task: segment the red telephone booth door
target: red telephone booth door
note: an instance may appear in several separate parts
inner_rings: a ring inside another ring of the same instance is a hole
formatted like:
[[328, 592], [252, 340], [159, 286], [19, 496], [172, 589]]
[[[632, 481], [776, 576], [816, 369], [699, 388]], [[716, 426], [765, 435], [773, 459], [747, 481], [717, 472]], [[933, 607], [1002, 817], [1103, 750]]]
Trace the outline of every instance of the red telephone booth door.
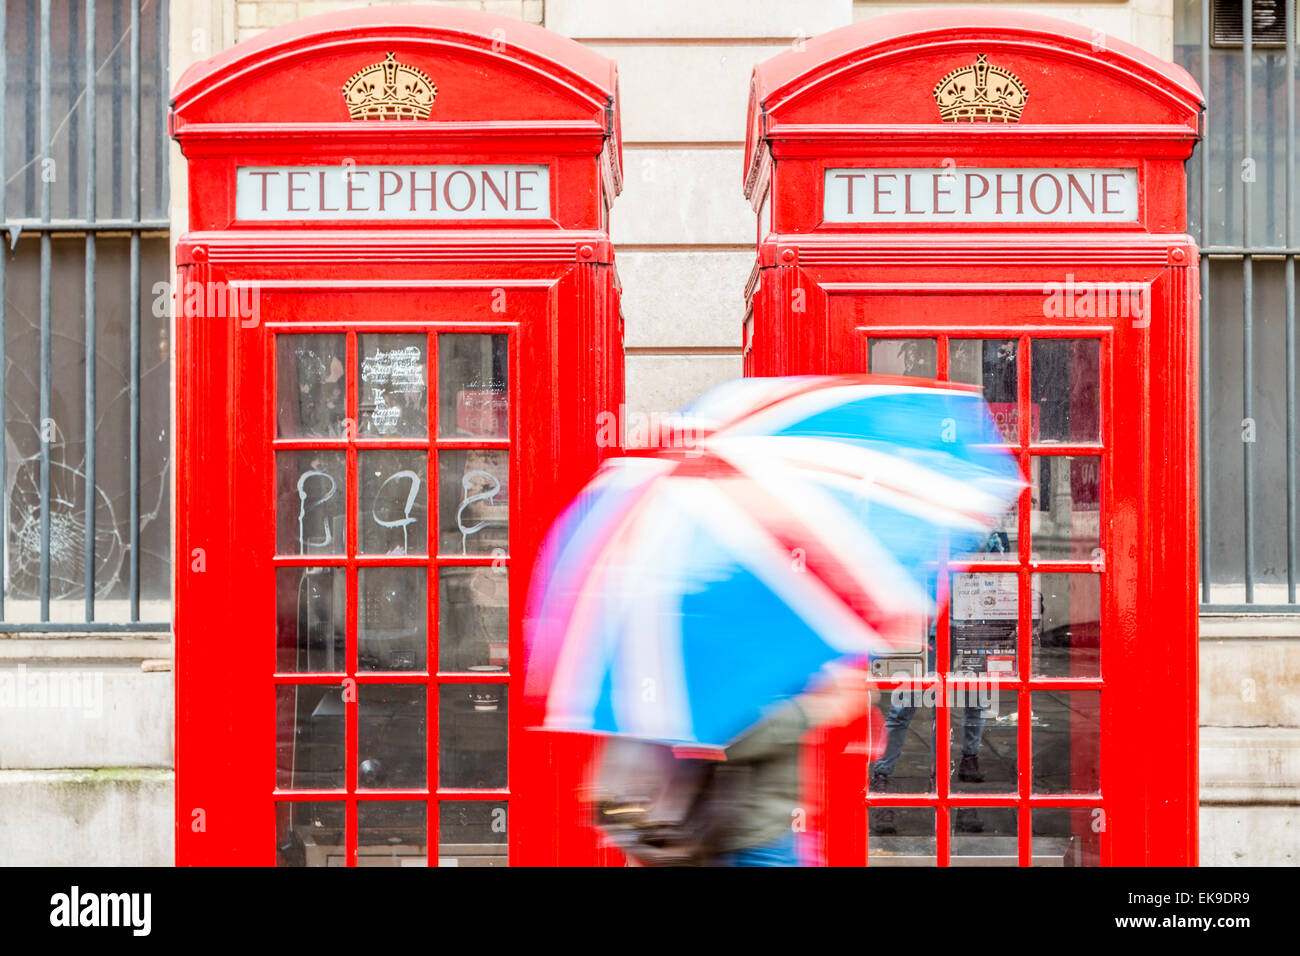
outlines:
[[528, 573], [549, 522], [591, 475], [603, 454], [593, 423], [622, 402], [622, 337], [607, 213], [620, 186], [613, 62], [542, 29], [476, 13], [414, 6], [333, 13], [272, 30], [189, 71], [176, 88], [171, 127], [189, 162], [190, 230], [178, 243], [177, 698], [177, 859], [185, 864], [471, 866], [555, 860], [596, 861], [601, 852], [576, 799], [584, 745], [530, 732], [541, 720], [524, 710], [522, 629]]

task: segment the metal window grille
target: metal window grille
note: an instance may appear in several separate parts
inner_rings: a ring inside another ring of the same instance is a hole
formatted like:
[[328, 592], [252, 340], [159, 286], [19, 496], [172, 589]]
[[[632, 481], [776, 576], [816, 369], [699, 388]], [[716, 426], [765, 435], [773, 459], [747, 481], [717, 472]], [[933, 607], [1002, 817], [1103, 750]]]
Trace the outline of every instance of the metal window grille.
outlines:
[[1177, 0], [1175, 7], [1176, 59], [1198, 79], [1207, 98], [1206, 136], [1189, 165], [1190, 227], [1201, 245], [1200, 453], [1201, 457], [1201, 599], [1204, 610], [1297, 612], [1297, 549], [1296, 334], [1295, 288], [1297, 244], [1296, 147], [1296, 0]]
[[168, 276], [167, 1], [158, 0], [8, 0], [0, 5], [0, 213], [5, 241], [0, 250], [0, 420], [5, 428], [0, 453], [3, 499], [0, 503], [0, 631], [167, 630], [170, 626], [170, 353], [166, 283]]

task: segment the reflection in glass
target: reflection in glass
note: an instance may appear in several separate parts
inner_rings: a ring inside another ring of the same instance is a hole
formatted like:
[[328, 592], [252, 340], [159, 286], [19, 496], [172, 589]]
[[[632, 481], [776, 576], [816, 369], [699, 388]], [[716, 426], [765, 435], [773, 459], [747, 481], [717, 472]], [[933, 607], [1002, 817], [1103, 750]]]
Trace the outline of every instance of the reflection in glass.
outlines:
[[1094, 574], [1035, 574], [1035, 588], [1042, 596], [1043, 612], [1041, 635], [1033, 654], [1033, 676], [1095, 678], [1100, 676], [1101, 600], [1100, 576]]
[[446, 333], [440, 335], [438, 343], [439, 435], [445, 438], [480, 437], [505, 439], [508, 435], [508, 380], [507, 357], [508, 336], [504, 334], [476, 334]]
[[1100, 866], [1100, 837], [1105, 829], [1105, 813], [1100, 807], [1074, 807], [1070, 808], [1035, 808], [1031, 810], [1032, 842], [1032, 866]]
[[340, 567], [283, 567], [276, 570], [277, 608], [277, 670], [282, 673], [297, 672], [343, 672], [346, 668], [345, 647], [346, 623], [345, 570]]
[[418, 555], [427, 553], [427, 507], [426, 456], [423, 451], [361, 450], [358, 455], [358, 478], [361, 489], [358, 518], [360, 554]]
[[346, 411], [345, 336], [340, 334], [311, 334], [295, 335], [281, 334], [276, 337], [277, 361], [277, 438], [343, 438]]
[[505, 787], [507, 783], [507, 685], [503, 683], [483, 684], [444, 684], [440, 686], [439, 727], [439, 785], [443, 787], [480, 789]]
[[508, 812], [506, 803], [494, 801], [442, 801], [439, 808], [440, 845], [439, 850], [439, 866], [507, 866], [507, 852], [506, 848]]
[[358, 362], [359, 436], [363, 438], [427, 438], [427, 336], [423, 334], [363, 334], [358, 336]]
[[1036, 339], [1031, 344], [1031, 401], [1035, 414], [1031, 422], [1031, 440], [1041, 442], [1095, 442], [1100, 438], [1099, 405], [1099, 341], [1095, 339]]
[[276, 456], [277, 476], [277, 553], [284, 555], [340, 555], [346, 552], [345, 475], [344, 451], [309, 449], [278, 452]]
[[358, 789], [400, 789], [425, 787], [426, 778], [426, 689], [424, 685], [390, 684], [363, 684], [357, 687], [358, 725]]
[[869, 788], [871, 793], [933, 793], [935, 789], [935, 712], [932, 698], [928, 699], [921, 690], [899, 690], [883, 693], [879, 705], [883, 713], [886, 739], [882, 754], [872, 765]]
[[423, 567], [362, 567], [358, 573], [359, 598], [358, 613], [358, 669], [363, 670], [389, 670], [394, 671], [425, 670], [427, 655], [427, 570]]
[[345, 865], [345, 804], [341, 801], [283, 801], [276, 804], [276, 866], [281, 867], [316, 867]]
[[1033, 721], [1031, 732], [1033, 792], [1038, 793], [1091, 793], [1099, 791], [1100, 691], [1034, 691], [1032, 695]]
[[952, 563], [956, 564], [974, 561], [1016, 561], [1018, 557], [1018, 523], [1019, 507], [1017, 502], [999, 519], [997, 524], [977, 551], [954, 556]]
[[1017, 809], [1013, 807], [955, 807], [950, 808], [950, 866], [1018, 866], [1017, 828]]
[[277, 787], [284, 789], [342, 789], [345, 785], [344, 691], [341, 685], [281, 685], [276, 688], [277, 710]]
[[1011, 339], [955, 339], [949, 339], [949, 377], [951, 381], [980, 386], [998, 430], [996, 434], [983, 439], [992, 442], [1003, 442], [1014, 445], [1019, 444], [1017, 340]]
[[1018, 598], [1018, 576], [1013, 573], [989, 573], [969, 572], [953, 574], [950, 608], [950, 644], [952, 651], [952, 671], [966, 674], [1003, 676], [1014, 674], [1017, 668]]
[[868, 373], [913, 376], [933, 379], [937, 373], [937, 339], [910, 338], [897, 339], [871, 338], [869, 344]]
[[496, 450], [471, 449], [438, 452], [440, 553], [469, 555], [508, 554], [508, 503], [509, 497], [508, 452]]
[[1032, 552], [1038, 560], [1097, 560], [1100, 543], [1100, 456], [1033, 456], [1030, 460]]
[[936, 810], [932, 807], [872, 807], [870, 836], [868, 842], [868, 866], [937, 866]]
[[986, 685], [982, 687], [952, 688], [950, 692], [952, 731], [950, 750], [950, 788], [952, 792], [971, 793], [1015, 793], [1018, 789], [1017, 766], [1017, 729], [1015, 721], [1015, 696], [1013, 691], [1005, 694], [1006, 708], [997, 689]]
[[377, 867], [427, 866], [427, 809], [425, 803], [412, 801], [370, 801], [359, 801], [357, 806], [358, 866]]
[[505, 670], [508, 664], [508, 576], [506, 567], [462, 567], [444, 566], [439, 569], [439, 670], [444, 671], [463, 671], [488, 672]]

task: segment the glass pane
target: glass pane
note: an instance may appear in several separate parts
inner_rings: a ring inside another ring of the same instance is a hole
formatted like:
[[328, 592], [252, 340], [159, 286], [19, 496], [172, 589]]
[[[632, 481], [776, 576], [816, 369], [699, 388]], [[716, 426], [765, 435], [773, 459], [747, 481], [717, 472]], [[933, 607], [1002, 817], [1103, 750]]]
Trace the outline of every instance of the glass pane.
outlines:
[[949, 688], [952, 731], [950, 747], [950, 789], [954, 792], [983, 793], [1016, 793], [1018, 788], [1017, 767], [1017, 733], [1014, 714], [1003, 714], [1001, 705], [1004, 701], [1013, 712], [1015, 708], [1015, 692], [1000, 693], [996, 687], [986, 684], [965, 688]]
[[954, 556], [953, 563], [963, 563], [973, 561], [1016, 561], [1018, 557], [1018, 503], [1004, 515], [999, 520], [978, 551]]
[[937, 866], [937, 842], [935, 828], [936, 810], [932, 807], [875, 807], [870, 812], [870, 837], [868, 843], [868, 866]]
[[345, 786], [344, 689], [341, 685], [281, 685], [276, 688], [277, 704], [277, 787], [284, 789], [340, 789]]
[[884, 694], [880, 703], [884, 716], [886, 739], [882, 754], [871, 766], [869, 789], [871, 793], [933, 793], [935, 789], [935, 716], [933, 693], [927, 694], [921, 690], [906, 690], [901, 688]]
[[485, 801], [444, 801], [439, 806], [440, 829], [439, 866], [507, 866], [507, 804], [503, 802]]
[[427, 811], [425, 803], [401, 801], [360, 801], [357, 806], [358, 842], [358, 866], [377, 867], [427, 866]]
[[1043, 574], [1034, 576], [1034, 588], [1040, 597], [1042, 612], [1038, 638], [1033, 653], [1033, 676], [1094, 678], [1100, 677], [1101, 597], [1100, 577], [1095, 574]]
[[345, 646], [346, 630], [346, 573], [341, 567], [284, 567], [276, 570], [277, 600], [277, 671], [282, 672], [343, 672], [346, 668]]
[[950, 848], [950, 866], [1018, 866], [1017, 827], [1017, 809], [1013, 807], [951, 807], [950, 812], [951, 843]]
[[1099, 761], [1100, 691], [1036, 691], [1032, 693], [1033, 722], [1031, 730], [1033, 791], [1037, 793], [1090, 793], [1099, 791]]
[[1105, 811], [1099, 807], [1076, 808], [1035, 808], [1031, 810], [1032, 832], [1032, 866], [1100, 866], [1100, 840], [1106, 824]]
[[1018, 575], [1011, 573], [971, 573], [953, 574], [952, 595], [950, 609], [950, 645], [952, 653], [951, 670], [956, 673], [1003, 675], [1013, 674], [1017, 671]]
[[426, 456], [424, 451], [363, 451], [358, 453], [358, 475], [361, 488], [358, 518], [360, 553], [369, 554], [419, 555], [427, 553], [427, 507]]
[[1040, 339], [1032, 341], [1031, 360], [1031, 398], [1034, 414], [1031, 424], [1031, 440], [1039, 442], [1094, 442], [1099, 440], [1099, 342], [1095, 339]]
[[426, 689], [424, 685], [389, 684], [369, 685], [358, 686], [358, 789], [391, 789], [424, 788], [426, 780]]
[[472, 449], [461, 451], [439, 451], [440, 552], [444, 554], [508, 554], [508, 454], [504, 451]]
[[1100, 557], [1100, 456], [1033, 456], [1030, 460], [1032, 554], [1038, 560], [1076, 560], [1097, 561]]
[[[985, 400], [996, 408], [1000, 406], [1013, 415], [1018, 398], [1018, 367], [1017, 363], [1018, 343], [1016, 339], [965, 339], [949, 338], [949, 377], [951, 381], [980, 386]], [[1009, 441], [1014, 444], [1017, 439], [1013, 434]]]
[[485, 684], [445, 684], [440, 687], [439, 729], [439, 786], [451, 788], [505, 788], [507, 781], [507, 685], [500, 683]]
[[444, 671], [492, 672], [505, 670], [508, 665], [508, 569], [504, 566], [492, 567], [443, 567], [439, 569], [439, 670]]
[[358, 573], [360, 596], [358, 608], [358, 670], [423, 671], [427, 666], [427, 570], [423, 567], [364, 567]]
[[504, 438], [508, 437], [508, 377], [507, 360], [508, 338], [507, 334], [440, 334], [438, 347], [439, 436], [449, 438], [477, 437]]
[[359, 381], [358, 388], [360, 421], [359, 436], [365, 438], [427, 438], [427, 336], [423, 334], [363, 334], [358, 336]]
[[895, 339], [873, 338], [869, 342], [868, 373], [913, 376], [933, 379], [937, 373], [937, 340], [916, 338]]
[[310, 450], [277, 452], [277, 553], [284, 555], [341, 555], [346, 552], [345, 477], [345, 455], [344, 451]]
[[316, 867], [345, 865], [345, 804], [341, 801], [277, 802], [276, 865], [280, 867]]
[[344, 438], [344, 419], [346, 412], [346, 382], [345, 377], [346, 339], [344, 335], [312, 334], [308, 335], [280, 335], [276, 336], [277, 358], [277, 436], [283, 438]]

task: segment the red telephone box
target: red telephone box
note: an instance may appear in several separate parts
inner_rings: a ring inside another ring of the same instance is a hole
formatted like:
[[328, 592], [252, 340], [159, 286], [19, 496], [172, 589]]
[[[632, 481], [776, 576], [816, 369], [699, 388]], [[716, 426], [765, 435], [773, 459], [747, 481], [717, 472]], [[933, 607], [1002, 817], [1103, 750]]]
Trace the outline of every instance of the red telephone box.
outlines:
[[860, 728], [828, 736], [819, 749], [824, 859], [833, 864], [1193, 864], [1197, 855], [1196, 472], [1197, 251], [1186, 230], [1184, 163], [1199, 138], [1202, 96], [1189, 74], [1120, 41], [1045, 17], [965, 9], [876, 17], [813, 39], [756, 67], [750, 100], [745, 189], [758, 215], [758, 260], [746, 294], [745, 369], [750, 376], [873, 371], [981, 386], [1029, 482], [1016, 509], [978, 555], [936, 555], [936, 578], [950, 605], [907, 652], [871, 665], [888, 732], [883, 754], [870, 761]]
[[176, 87], [170, 122], [189, 164], [189, 232], [178, 242], [176, 673], [177, 861], [184, 864], [375, 865], [486, 865], [551, 859], [561, 841], [580, 859], [597, 860], [596, 842], [553, 779], [578, 779], [584, 744], [524, 732], [541, 720], [521, 711], [521, 620], [530, 562], [550, 521], [609, 451], [597, 446], [599, 414], [617, 411], [623, 396], [622, 329], [607, 217], [622, 182], [614, 63], [549, 31], [504, 18], [435, 7], [408, 6], [329, 14], [269, 31], [189, 70]]

